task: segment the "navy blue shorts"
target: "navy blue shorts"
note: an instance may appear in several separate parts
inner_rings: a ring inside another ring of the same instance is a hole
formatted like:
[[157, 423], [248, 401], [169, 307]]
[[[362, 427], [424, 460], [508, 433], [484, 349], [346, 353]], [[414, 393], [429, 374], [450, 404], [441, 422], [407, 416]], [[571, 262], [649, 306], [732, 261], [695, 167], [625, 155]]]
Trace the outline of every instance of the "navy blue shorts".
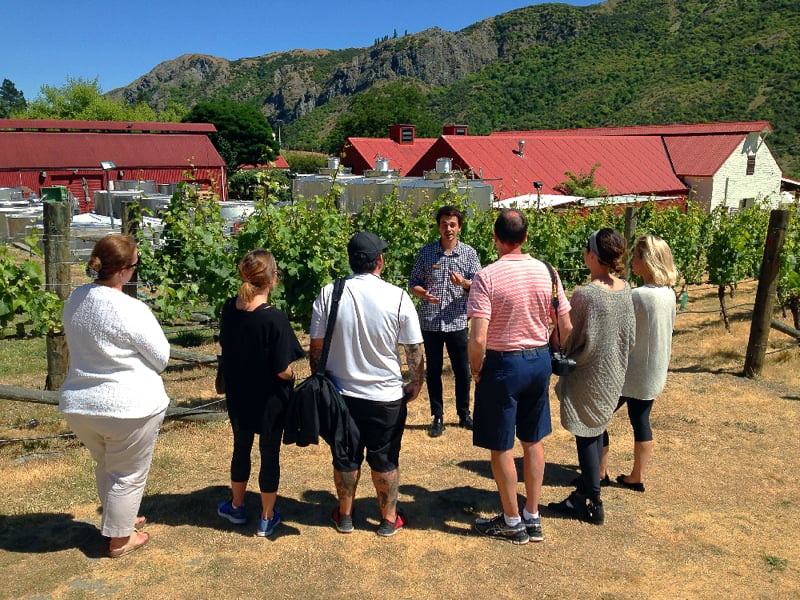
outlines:
[[366, 449], [366, 460], [373, 472], [384, 473], [392, 471], [398, 468], [400, 448], [407, 415], [406, 403], [401, 400], [386, 402], [369, 400], [343, 396], [351, 417], [357, 426], [360, 433], [358, 446], [349, 465], [343, 462], [333, 463], [336, 469], [343, 472], [351, 472], [359, 469], [364, 459], [364, 453]]
[[512, 449], [515, 443], [515, 437], [524, 442], [538, 442], [552, 432], [549, 399], [549, 385], [551, 373], [551, 358], [547, 347], [508, 353], [487, 352], [480, 377], [475, 389], [473, 445], [491, 450], [504, 451]]

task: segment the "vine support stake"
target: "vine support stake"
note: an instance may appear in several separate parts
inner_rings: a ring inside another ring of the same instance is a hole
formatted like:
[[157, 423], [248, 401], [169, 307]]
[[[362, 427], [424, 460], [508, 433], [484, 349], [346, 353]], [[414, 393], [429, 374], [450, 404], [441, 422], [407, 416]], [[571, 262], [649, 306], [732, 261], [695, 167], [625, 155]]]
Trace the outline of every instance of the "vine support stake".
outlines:
[[[43, 206], [45, 289], [54, 293], [62, 300], [66, 300], [71, 291], [70, 222], [71, 203], [64, 200], [44, 200]], [[68, 368], [69, 356], [64, 333], [51, 330], [47, 335], [46, 343], [47, 349], [47, 373], [45, 390], [58, 390], [63, 382]]]
[[624, 236], [628, 246], [628, 252], [626, 253], [625, 266], [625, 277], [629, 282], [631, 278], [631, 261], [632, 259], [631, 246], [634, 240], [638, 223], [638, 208], [635, 206], [629, 206], [625, 208], [624, 219]]
[[776, 293], [778, 276], [780, 268], [780, 258], [791, 213], [787, 210], [772, 210], [770, 216], [755, 302], [748, 345], [743, 374], [747, 377], [752, 378], [761, 374], [767, 347]]
[[[136, 200], [123, 200], [121, 203], [121, 219], [122, 223], [121, 230], [123, 234], [128, 234], [136, 237], [136, 236], [142, 216], [140, 205]], [[123, 285], [123, 292], [132, 297], [137, 298], [138, 282], [138, 274], [135, 268], [128, 283]]]

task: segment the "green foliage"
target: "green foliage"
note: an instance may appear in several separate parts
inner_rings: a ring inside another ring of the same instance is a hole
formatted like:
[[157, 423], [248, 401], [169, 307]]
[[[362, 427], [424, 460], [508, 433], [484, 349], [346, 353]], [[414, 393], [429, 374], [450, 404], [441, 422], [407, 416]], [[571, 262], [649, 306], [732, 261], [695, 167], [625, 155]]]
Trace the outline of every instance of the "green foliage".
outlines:
[[318, 168], [327, 166], [327, 155], [323, 153], [284, 151], [282, 154], [293, 172], [304, 174], [316, 173]]
[[596, 198], [606, 196], [608, 192], [606, 187], [597, 185], [594, 180], [594, 176], [597, 168], [601, 166], [600, 163], [595, 163], [587, 174], [581, 170], [577, 175], [570, 171], [564, 173], [569, 178], [554, 186], [554, 189], [567, 195], [576, 196], [580, 196], [586, 198]]
[[204, 123], [213, 123], [218, 131], [208, 136], [224, 160], [230, 172], [234, 172], [240, 165], [247, 164], [255, 165], [274, 160], [279, 152], [278, 144], [264, 115], [252, 106], [224, 100], [196, 104], [184, 118], [183, 122]]
[[243, 226], [235, 239], [237, 260], [248, 251], [261, 247], [272, 252], [283, 275], [284, 285], [275, 290], [271, 296], [271, 301], [289, 315], [290, 319], [307, 327], [310, 321], [312, 305], [322, 286], [335, 278], [349, 273], [345, 248], [352, 233], [347, 217], [337, 210], [332, 196], [319, 198], [314, 202], [305, 200], [296, 202], [290, 205], [278, 206], [268, 198], [257, 203], [255, 212]]
[[224, 223], [217, 202], [207, 200], [182, 183], [162, 216], [164, 227], [162, 239], [154, 238], [148, 231], [140, 231], [138, 241], [140, 256], [138, 271], [140, 278], [152, 294], [151, 302], [162, 322], [172, 323], [190, 318], [192, 312], [201, 311], [210, 306], [217, 314], [225, 299], [233, 295], [238, 285], [236, 263], [229, 247], [231, 242], [224, 237]]
[[347, 137], [357, 136], [370, 137], [387, 137], [389, 125], [403, 123], [415, 123], [417, 137], [430, 137], [440, 134], [440, 125], [428, 112], [427, 99], [418, 81], [406, 79], [379, 86], [375, 86], [364, 92], [353, 96], [348, 110], [338, 118], [333, 128], [325, 140], [324, 148], [331, 153], [337, 153], [343, 146]]
[[707, 254], [707, 270], [710, 283], [720, 286], [733, 286], [740, 280], [757, 276], [763, 254], [763, 247], [768, 219], [768, 212], [758, 207], [742, 210], [732, 214], [724, 207], [719, 207], [710, 214], [711, 232]]
[[[5, 330], [10, 326], [14, 328], [12, 334], [20, 338], [26, 335], [42, 335], [52, 331], [56, 332], [61, 330], [61, 315], [63, 304], [56, 294], [49, 291], [41, 291], [45, 282], [43, 269], [40, 261], [30, 258], [19, 261], [11, 254], [7, 245], [2, 244], [0, 248], [0, 337], [6, 337], [9, 332]], [[37, 256], [41, 257], [37, 247], [37, 237], [34, 233], [25, 240]]]
[[266, 169], [241, 169], [228, 178], [229, 198], [234, 199], [255, 201], [268, 199], [274, 202], [291, 202], [291, 182], [286, 173], [281, 169], [270, 168]]
[[6, 118], [24, 113], [27, 105], [23, 92], [19, 91], [13, 82], [7, 79], [3, 79], [2, 85], [0, 85], [0, 118]]
[[157, 121], [158, 117], [155, 111], [143, 102], [131, 106], [122, 101], [116, 101], [104, 96], [97, 79], [90, 80], [68, 77], [65, 84], [59, 87], [47, 85], [41, 86], [40, 95], [28, 102], [25, 117], [32, 119], [95, 120], [122, 121]]
[[796, 204], [785, 237], [777, 286], [777, 296], [781, 305], [789, 308], [792, 314], [795, 328], [800, 328], [800, 215], [799, 217]]

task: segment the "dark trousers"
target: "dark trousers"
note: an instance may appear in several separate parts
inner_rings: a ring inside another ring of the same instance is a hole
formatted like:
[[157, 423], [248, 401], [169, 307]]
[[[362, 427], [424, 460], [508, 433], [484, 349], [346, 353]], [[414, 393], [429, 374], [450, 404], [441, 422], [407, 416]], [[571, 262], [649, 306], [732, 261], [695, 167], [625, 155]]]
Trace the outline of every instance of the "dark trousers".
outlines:
[[577, 491], [581, 494], [586, 496], [594, 502], [600, 501], [600, 480], [599, 471], [602, 454], [603, 444], [603, 434], [592, 437], [584, 437], [576, 436], [576, 443], [579, 466], [581, 470], [581, 479]]
[[431, 408], [431, 414], [435, 417], [443, 417], [443, 390], [442, 381], [443, 359], [443, 350], [446, 345], [455, 379], [456, 410], [459, 417], [463, 419], [470, 415], [470, 384], [471, 378], [467, 347], [468, 337], [466, 328], [462, 330], [452, 332], [422, 331], [426, 357], [426, 382]]

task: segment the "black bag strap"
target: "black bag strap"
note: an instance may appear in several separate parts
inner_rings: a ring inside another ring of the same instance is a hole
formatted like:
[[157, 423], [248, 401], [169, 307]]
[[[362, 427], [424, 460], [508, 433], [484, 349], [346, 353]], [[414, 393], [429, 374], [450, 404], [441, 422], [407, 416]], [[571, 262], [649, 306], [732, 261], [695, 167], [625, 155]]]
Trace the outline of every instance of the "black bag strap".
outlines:
[[321, 356], [316, 371], [317, 374], [324, 374], [331, 344], [331, 340], [337, 317], [339, 303], [345, 286], [345, 278], [340, 278], [335, 281], [332, 294], [331, 305], [329, 311], [328, 319], [326, 325], [326, 329]]
[[558, 310], [559, 304], [557, 282], [554, 267], [549, 262], [542, 260], [547, 269], [551, 278], [552, 290], [552, 303], [555, 314], [555, 326], [559, 347], [561, 339], [558, 321]]

